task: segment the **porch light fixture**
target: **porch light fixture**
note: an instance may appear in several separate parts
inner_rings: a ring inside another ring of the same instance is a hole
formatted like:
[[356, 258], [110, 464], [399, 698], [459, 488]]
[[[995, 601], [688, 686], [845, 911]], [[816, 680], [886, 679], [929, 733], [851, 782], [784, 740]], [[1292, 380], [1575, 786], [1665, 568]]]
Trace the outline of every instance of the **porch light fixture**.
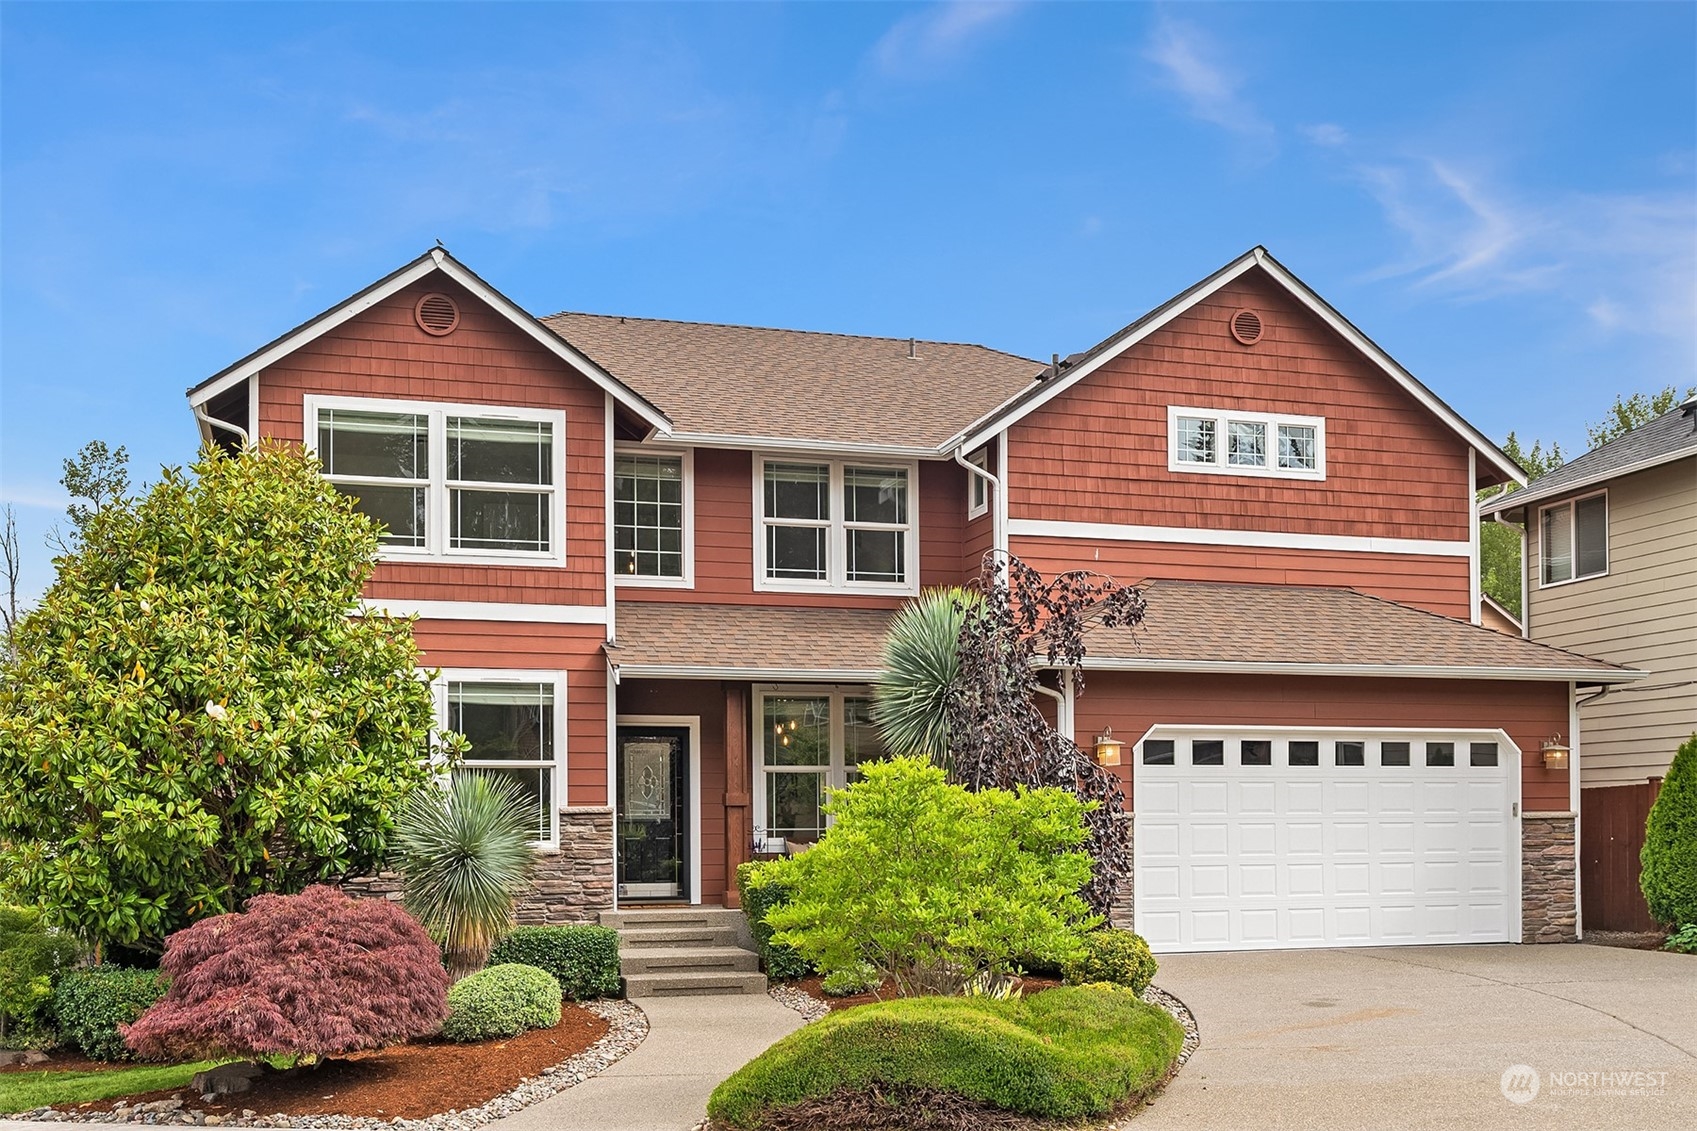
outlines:
[[1124, 743], [1112, 737], [1111, 726], [1105, 726], [1103, 732], [1095, 738], [1095, 754], [1098, 764], [1106, 767], [1119, 766], [1122, 762]]
[[1560, 741], [1560, 734], [1550, 736], [1552, 737], [1543, 743], [1541, 750], [1545, 768], [1552, 770], [1565, 770], [1569, 764], [1570, 748]]

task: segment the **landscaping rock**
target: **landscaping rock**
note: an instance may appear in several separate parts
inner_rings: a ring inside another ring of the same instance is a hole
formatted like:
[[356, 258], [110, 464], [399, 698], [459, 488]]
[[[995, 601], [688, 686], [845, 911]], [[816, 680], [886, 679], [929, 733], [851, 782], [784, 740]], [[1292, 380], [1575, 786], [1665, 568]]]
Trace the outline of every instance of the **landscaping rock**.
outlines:
[[263, 1066], [246, 1061], [221, 1065], [195, 1074], [191, 1082], [193, 1089], [204, 1096], [214, 1096], [249, 1091], [253, 1081], [263, 1075], [266, 1070]]
[[37, 1064], [49, 1060], [48, 1055], [38, 1050], [26, 1049], [24, 1050], [0, 1050], [0, 1067], [22, 1064]]

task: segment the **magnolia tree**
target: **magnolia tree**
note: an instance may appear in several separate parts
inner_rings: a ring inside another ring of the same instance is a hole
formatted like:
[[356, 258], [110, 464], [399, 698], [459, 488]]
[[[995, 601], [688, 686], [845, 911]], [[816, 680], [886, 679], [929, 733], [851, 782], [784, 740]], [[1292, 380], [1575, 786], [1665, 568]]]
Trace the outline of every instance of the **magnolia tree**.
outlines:
[[402, 798], [430, 779], [432, 756], [451, 756], [461, 745], [451, 737], [434, 749], [432, 694], [418, 672], [410, 621], [354, 615], [377, 553], [379, 529], [321, 477], [317, 461], [295, 449], [268, 445], [231, 458], [211, 449], [187, 474], [171, 468], [142, 498], [110, 500], [89, 516], [40, 605], [20, 621], [0, 685], [0, 881], [18, 900], [43, 908], [50, 921], [92, 942], [158, 950], [167, 935], [200, 917], [234, 909], [255, 893], [297, 890], [316, 880], [377, 865]]
[[292, 1055], [315, 1059], [386, 1046], [437, 1031], [446, 1015], [448, 980], [436, 945], [414, 919], [388, 900], [352, 900], [330, 886], [313, 886], [297, 896], [260, 895], [250, 900], [244, 913], [218, 915], [170, 936], [159, 966], [170, 979], [168, 993], [132, 1024], [121, 1028], [126, 1043], [141, 1058], [182, 1059]]

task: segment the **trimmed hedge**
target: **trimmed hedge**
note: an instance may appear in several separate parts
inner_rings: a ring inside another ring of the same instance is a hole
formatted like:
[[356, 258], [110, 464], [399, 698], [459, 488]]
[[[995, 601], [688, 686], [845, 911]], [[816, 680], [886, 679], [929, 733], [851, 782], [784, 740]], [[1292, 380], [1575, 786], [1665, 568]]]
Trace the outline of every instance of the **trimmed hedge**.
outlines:
[[1067, 983], [1077, 985], [1096, 983], [1109, 983], [1124, 986], [1140, 994], [1152, 980], [1157, 970], [1157, 963], [1146, 941], [1132, 931], [1104, 928], [1084, 935], [1085, 952], [1078, 958], [1063, 965], [1063, 974]]
[[779, 1109], [849, 1090], [943, 1090], [1005, 1110], [1041, 1118], [1071, 1120], [1103, 1114], [1162, 1082], [1181, 1048], [1184, 1031], [1170, 1015], [1123, 990], [1063, 986], [1025, 999], [998, 1001], [981, 998], [916, 997], [876, 1003], [834, 1013], [783, 1038], [719, 1085], [708, 1103], [709, 1116], [738, 1128], [756, 1128]]
[[1647, 818], [1645, 840], [1641, 855], [1640, 884], [1649, 912], [1656, 921], [1671, 927], [1697, 922], [1697, 734], [1680, 746], [1670, 765], [1659, 794]]
[[490, 966], [515, 963], [539, 968], [553, 975], [565, 997], [578, 1001], [601, 997], [617, 997], [621, 991], [621, 974], [618, 933], [612, 929], [589, 925], [523, 926], [515, 928], [492, 948], [489, 959]]
[[793, 894], [790, 886], [776, 877], [774, 869], [762, 868], [762, 862], [749, 861], [739, 865], [736, 872], [742, 907], [747, 918], [766, 972], [772, 980], [787, 981], [801, 978], [812, 972], [812, 968], [792, 946], [772, 942], [773, 929], [764, 922], [767, 911], [788, 902]]
[[550, 972], [514, 962], [489, 967], [458, 982], [448, 993], [449, 1014], [442, 1027], [442, 1035], [451, 1040], [465, 1042], [512, 1036], [531, 1029], [551, 1028], [560, 1022], [562, 1007], [561, 985]]
[[61, 1041], [74, 1045], [90, 1058], [98, 1060], [132, 1059], [132, 1055], [118, 1027], [130, 1024], [165, 994], [167, 983], [158, 971], [107, 966], [70, 971], [63, 976], [54, 992], [54, 1008], [57, 1016]]

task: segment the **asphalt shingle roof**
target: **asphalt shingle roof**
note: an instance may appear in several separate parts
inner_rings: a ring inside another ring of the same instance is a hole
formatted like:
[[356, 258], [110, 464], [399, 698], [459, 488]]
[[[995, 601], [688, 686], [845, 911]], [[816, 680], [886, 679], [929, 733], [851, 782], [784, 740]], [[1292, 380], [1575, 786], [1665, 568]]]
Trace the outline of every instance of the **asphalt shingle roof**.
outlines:
[[882, 668], [882, 643], [894, 613], [890, 610], [639, 602], [620, 602], [615, 615], [615, 643], [607, 647], [608, 658], [618, 666], [776, 673], [874, 673]]
[[1590, 485], [1640, 464], [1686, 452], [1697, 456], [1697, 421], [1692, 414], [1694, 407], [1690, 400], [1684, 405], [1617, 437], [1529, 483], [1526, 488], [1486, 501], [1481, 510], [1489, 513], [1516, 508], [1532, 501], [1557, 496], [1569, 489]]

